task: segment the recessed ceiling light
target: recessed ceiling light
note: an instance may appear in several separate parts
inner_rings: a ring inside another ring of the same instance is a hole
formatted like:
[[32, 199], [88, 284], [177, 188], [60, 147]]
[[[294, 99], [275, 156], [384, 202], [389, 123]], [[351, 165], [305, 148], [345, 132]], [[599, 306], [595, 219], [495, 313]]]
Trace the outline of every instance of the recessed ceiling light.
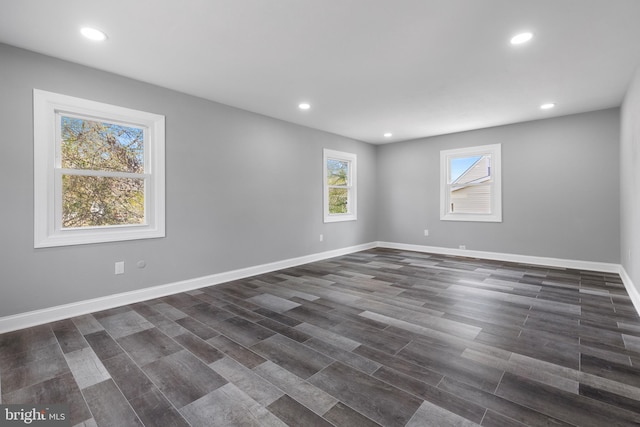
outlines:
[[311, 107], [309, 103], [300, 103], [298, 106], [299, 109], [303, 110], [307, 110]]
[[104, 32], [101, 31], [94, 28], [89, 27], [85, 27], [80, 30], [80, 31], [83, 36], [91, 40], [96, 41], [102, 41], [106, 40], [107, 36]]
[[511, 38], [510, 43], [514, 45], [522, 44], [527, 42], [532, 39], [533, 35], [533, 34], [529, 32], [525, 32], [516, 35]]
[[540, 109], [544, 110], [551, 109], [555, 107], [555, 103], [545, 103], [540, 106]]
[[383, 136], [387, 138], [391, 137], [392, 135], [393, 137], [393, 134], [389, 132], [386, 133], [385, 132]]

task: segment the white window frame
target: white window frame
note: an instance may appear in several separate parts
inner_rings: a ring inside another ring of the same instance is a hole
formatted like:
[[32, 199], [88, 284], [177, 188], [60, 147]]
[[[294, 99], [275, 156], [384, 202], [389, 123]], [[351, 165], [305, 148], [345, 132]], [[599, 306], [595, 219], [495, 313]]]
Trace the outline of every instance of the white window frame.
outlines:
[[[160, 115], [55, 93], [34, 89], [33, 95], [34, 121], [34, 247], [39, 248], [165, 237], [165, 117]], [[72, 228], [62, 228], [62, 184], [60, 118], [62, 114], [102, 121], [140, 127], [144, 129], [144, 173], [139, 176], [144, 179], [145, 220], [143, 224]]]
[[[327, 149], [323, 149], [323, 188], [324, 222], [326, 223], [357, 220], [357, 154], [350, 153]], [[328, 173], [327, 163], [329, 159], [334, 160], [345, 161], [349, 163], [349, 168], [348, 183], [346, 187], [348, 191], [348, 212], [338, 214], [329, 212], [329, 196]]]
[[[441, 174], [440, 183], [440, 219], [446, 221], [500, 222], [502, 222], [501, 153], [501, 144], [493, 144], [488, 145], [440, 151], [440, 170]], [[450, 170], [451, 160], [455, 158], [471, 157], [489, 155], [491, 156], [491, 180], [489, 185], [491, 185], [491, 212], [487, 214], [458, 213], [450, 212]]]

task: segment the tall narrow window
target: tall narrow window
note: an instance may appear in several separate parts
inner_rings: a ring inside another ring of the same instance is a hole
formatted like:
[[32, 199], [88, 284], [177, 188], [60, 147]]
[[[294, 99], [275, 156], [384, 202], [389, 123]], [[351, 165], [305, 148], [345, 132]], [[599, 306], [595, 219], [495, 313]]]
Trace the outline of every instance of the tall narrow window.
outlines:
[[158, 115], [38, 90], [34, 90], [35, 204], [35, 247], [57, 246], [158, 237], [164, 236], [164, 117]]
[[354, 154], [324, 149], [323, 163], [324, 177], [324, 222], [331, 222], [357, 220], [357, 215], [356, 180], [357, 174], [356, 155]]
[[502, 222], [501, 195], [501, 148], [500, 144], [441, 151], [441, 212], [440, 216], [441, 220]]

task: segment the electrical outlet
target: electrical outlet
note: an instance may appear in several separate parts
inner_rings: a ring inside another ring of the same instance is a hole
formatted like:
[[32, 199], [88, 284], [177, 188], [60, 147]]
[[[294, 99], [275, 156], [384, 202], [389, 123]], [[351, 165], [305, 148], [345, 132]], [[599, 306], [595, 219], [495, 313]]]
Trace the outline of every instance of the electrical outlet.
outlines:
[[323, 234], [320, 234], [319, 237], [319, 241], [322, 242], [323, 242], [324, 239]]
[[427, 229], [424, 230], [424, 234], [425, 238], [427, 236], [429, 236], [429, 230]]
[[120, 274], [124, 274], [125, 269], [125, 265], [124, 261], [120, 261], [115, 263], [115, 273], [116, 275]]
[[464, 250], [466, 250], [466, 245], [459, 245], [459, 249]]

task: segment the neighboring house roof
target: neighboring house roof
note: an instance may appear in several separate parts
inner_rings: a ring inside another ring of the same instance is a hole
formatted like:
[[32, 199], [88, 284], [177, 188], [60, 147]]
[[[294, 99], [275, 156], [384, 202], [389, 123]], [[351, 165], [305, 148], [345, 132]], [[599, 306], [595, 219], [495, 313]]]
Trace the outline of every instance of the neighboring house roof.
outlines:
[[474, 163], [454, 181], [452, 183], [452, 191], [456, 191], [466, 187], [471, 184], [475, 184], [484, 182], [490, 180], [490, 170], [491, 164], [490, 157], [486, 155], [481, 157]]

